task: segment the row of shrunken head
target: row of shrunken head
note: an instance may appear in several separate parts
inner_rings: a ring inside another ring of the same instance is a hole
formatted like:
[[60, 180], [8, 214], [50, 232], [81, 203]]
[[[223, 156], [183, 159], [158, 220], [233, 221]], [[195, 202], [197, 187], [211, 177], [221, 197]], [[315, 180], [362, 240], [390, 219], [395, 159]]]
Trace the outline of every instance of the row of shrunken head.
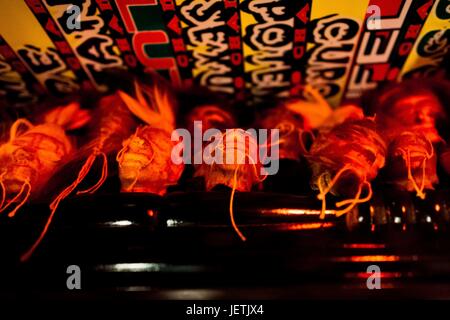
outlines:
[[[122, 192], [143, 192], [164, 195], [168, 187], [177, 183], [186, 167], [183, 163], [173, 163], [171, 155], [176, 142], [170, 139], [179, 119], [179, 114], [183, 114], [182, 125], [191, 132], [195, 130], [194, 121], [202, 121], [202, 132], [213, 127], [222, 131], [221, 140], [245, 135], [251, 145], [259, 143], [239, 127], [236, 116], [230, 110], [214, 104], [200, 103], [185, 114], [178, 112], [178, 105], [184, 102], [177, 99], [173, 88], [156, 74], [151, 74], [144, 80], [132, 80], [132, 90], [119, 90], [86, 103], [74, 101], [39, 115], [31, 121], [21, 118], [12, 124], [0, 147], [0, 211], [12, 218], [27, 201], [50, 195], [50, 215], [39, 237], [21, 257], [21, 261], [27, 261], [42, 241], [61, 202], [68, 196], [98, 192], [112, 172], [118, 172]], [[279, 141], [271, 141], [279, 146], [279, 158], [297, 161], [306, 159], [312, 171], [312, 186], [322, 204], [321, 219], [327, 214], [340, 216], [350, 211], [358, 204], [370, 200], [372, 193], [371, 183], [383, 168], [383, 179], [401, 189], [415, 192], [424, 199], [426, 190], [437, 184], [436, 163], [439, 155], [444, 168], [450, 172], [450, 154], [441, 133], [437, 128], [439, 123], [447, 121], [446, 106], [439, 93], [446, 90], [448, 83], [442, 79], [437, 88], [412, 81], [391, 85], [376, 93], [365, 105], [365, 110], [355, 104], [344, 105], [333, 110], [319, 92], [308, 86], [304, 87], [303, 97], [277, 102], [274, 106], [256, 114], [254, 128], [280, 129]], [[252, 158], [244, 164], [196, 164], [194, 176], [204, 178], [207, 191], [221, 184], [231, 188], [229, 212], [232, 225], [241, 239], [246, 240], [234, 221], [233, 202], [235, 191], [249, 191], [256, 185], [260, 185], [266, 176], [260, 172], [261, 160]], [[333, 210], [326, 210], [326, 196], [329, 192], [342, 198]], [[249, 149], [241, 150], [245, 156], [250, 158]]]

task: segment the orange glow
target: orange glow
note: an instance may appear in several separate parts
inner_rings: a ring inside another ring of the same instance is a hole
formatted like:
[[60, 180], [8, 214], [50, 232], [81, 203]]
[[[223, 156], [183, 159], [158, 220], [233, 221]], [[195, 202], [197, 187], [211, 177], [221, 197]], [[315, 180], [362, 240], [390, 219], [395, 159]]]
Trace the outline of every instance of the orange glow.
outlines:
[[150, 209], [151, 210], [147, 210], [147, 213], [149, 217], [154, 217], [155, 213], [154, 211]]
[[439, 204], [435, 204], [435, 208], [434, 206], [436, 212], [440, 212], [441, 207], [440, 206]]
[[[379, 278], [393, 278], [412, 277], [413, 275], [414, 274], [407, 272], [409, 273], [393, 272], [381, 272], [376, 274], [379, 275]], [[368, 272], [350, 272], [345, 274], [346, 279], [347, 278], [354, 278], [367, 279], [369, 275], [371, 276], [373, 275], [366, 273]]]
[[404, 258], [399, 256], [393, 255], [366, 255], [362, 256], [337, 257], [332, 260], [339, 262], [394, 262], [402, 260], [404, 260]]
[[344, 244], [343, 247], [349, 249], [381, 249], [387, 247], [383, 244], [367, 243], [354, 243], [350, 244]]
[[[277, 209], [270, 209], [262, 210], [261, 213], [264, 214], [289, 215], [320, 215], [321, 211], [322, 210], [308, 209], [298, 209], [284, 208], [281, 208]], [[333, 215], [335, 214], [335, 210], [325, 210], [325, 214], [328, 215]]]
[[334, 226], [336, 224], [328, 222], [326, 223], [298, 223], [293, 225], [289, 225], [287, 228], [287, 230], [307, 230], [325, 228], [329, 228]]

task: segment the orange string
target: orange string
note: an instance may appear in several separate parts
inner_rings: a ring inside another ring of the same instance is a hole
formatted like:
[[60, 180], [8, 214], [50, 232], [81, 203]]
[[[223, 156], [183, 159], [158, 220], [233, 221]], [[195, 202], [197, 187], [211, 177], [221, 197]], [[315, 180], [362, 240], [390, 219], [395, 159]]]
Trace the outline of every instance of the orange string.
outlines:
[[331, 190], [338, 180], [342, 174], [346, 171], [351, 170], [351, 166], [350, 165], [346, 165], [338, 171], [334, 177], [330, 182], [327, 187], [323, 190], [323, 193], [319, 193], [318, 198], [320, 200]]
[[3, 181], [3, 178], [6, 173], [7, 172], [3, 172], [0, 176], [0, 185], [2, 192], [2, 199], [0, 203], [0, 209], [2, 208], [4, 203], [6, 199], [6, 188]]
[[[123, 190], [127, 192], [132, 191], [135, 185], [139, 179], [141, 171], [141, 169], [146, 167], [147, 166], [151, 163], [152, 163], [155, 157], [155, 153], [154, 151], [155, 149], [153, 144], [151, 141], [147, 141], [150, 145], [150, 151], [152, 155], [152, 157], [144, 164], [138, 169], [138, 173], [133, 181], [129, 187], [129, 188]], [[121, 168], [124, 160], [124, 156], [125, 152], [127, 152], [130, 145], [132, 141], [132, 139], [137, 137], [138, 131], [136, 131], [136, 133], [129, 139], [124, 142], [122, 148], [118, 153], [116, 157], [116, 161], [117, 161], [120, 168]]]
[[55, 213], [61, 201], [68, 197], [78, 185], [82, 182], [89, 172], [96, 158], [96, 154], [91, 154], [88, 158], [83, 166], [79, 172], [76, 180], [70, 185], [66, 188], [54, 199], [50, 205], [51, 212], [49, 217], [39, 237], [33, 244], [30, 249], [23, 254], [20, 259], [21, 262], [24, 262], [28, 260], [39, 245], [45, 236], [51, 223]]
[[[0, 213], [4, 212], [10, 205], [18, 201], [22, 195], [25, 190], [25, 187], [29, 185], [29, 189], [28, 194], [25, 199], [25, 202], [27, 198], [28, 199], [31, 188], [31, 187], [28, 181], [25, 181], [22, 186], [21, 189], [16, 195], [13, 199], [9, 200], [5, 206], [0, 209]], [[21, 200], [20, 206], [24, 205], [23, 204]], [[17, 210], [13, 210], [14, 214]], [[8, 215], [11, 214], [10, 212]]]
[[[325, 184], [325, 182], [323, 180], [326, 173], [323, 173], [319, 176], [318, 181], [319, 194], [317, 197], [319, 198], [319, 195], [325, 193], [324, 192], [323, 184]], [[321, 208], [320, 219], [324, 219], [325, 218], [326, 204], [326, 198], [327, 197], [323, 196], [321, 200]]]
[[319, 194], [317, 196], [318, 199], [322, 201], [321, 211], [320, 215], [320, 219], [324, 219], [325, 215], [326, 207], [326, 194], [331, 190], [338, 180], [343, 173], [348, 170], [352, 170], [350, 165], [346, 165], [338, 171], [334, 177], [328, 185], [324, 189], [324, 184], [327, 184], [324, 180], [327, 173], [326, 172], [321, 174], [318, 179]]
[[25, 182], [24, 186], [28, 186], [28, 189], [26, 194], [22, 201], [8, 214], [8, 217], [14, 217], [18, 210], [26, 203], [30, 196], [32, 188], [29, 182], [27, 182], [29, 181]]
[[233, 207], [234, 197], [237, 185], [237, 175], [239, 167], [239, 165], [235, 170], [233, 178], [233, 186], [230, 198], [229, 209], [231, 223], [234, 229], [242, 241], [246, 241], [246, 238], [239, 229], [236, 224], [234, 218], [234, 214]]
[[127, 150], [129, 147], [131, 143], [134, 138], [138, 137], [138, 135], [140, 128], [137, 128], [134, 134], [129, 138], [122, 143], [122, 149], [120, 150], [119, 151], [116, 156], [116, 161], [119, 163], [119, 167], [123, 166], [122, 165], [124, 154]]
[[424, 190], [425, 186], [426, 172], [426, 165], [427, 159], [424, 159], [422, 165], [422, 175], [421, 190]]
[[[27, 261], [31, 256], [39, 245], [45, 236], [47, 232], [52, 220], [57, 208], [57, 205], [56, 205], [52, 210], [50, 215], [45, 225], [43, 230], [38, 238], [34, 243], [31, 248], [27, 251], [20, 257], [20, 261], [23, 262]], [[70, 192], [66, 193], [64, 193], [64, 191], [58, 196], [62, 198], [60, 198], [54, 199], [58, 201], [57, 202], [58, 205], [60, 203], [59, 202], [70, 194]]]
[[128, 140], [127, 142], [125, 142], [122, 148], [118, 153], [116, 156], [116, 160], [118, 163], [120, 168], [122, 165], [124, 154], [127, 151], [129, 144]]
[[123, 191], [126, 192], [132, 192], [134, 187], [136, 184], [139, 178], [140, 174], [137, 174], [133, 181], [128, 188], [125, 189], [124, 187]]
[[6, 191], [5, 186], [3, 182], [4, 181], [0, 181], [0, 186], [2, 190], [2, 199], [0, 203], [0, 208], [1, 210], [3, 206], [6, 199]]
[[[236, 168], [233, 175], [233, 182], [229, 205], [229, 210], [231, 223], [233, 228], [242, 241], [246, 241], [247, 239], [239, 229], [235, 222], [234, 217], [233, 202], [234, 204], [234, 197], [237, 187], [237, 176], [240, 166], [239, 164], [236, 164]], [[252, 166], [253, 172], [259, 183], [263, 182], [267, 177], [265, 174], [261, 179], [257, 171], [257, 162], [249, 154], [245, 153], [245, 156], [249, 161]], [[221, 138], [221, 142], [215, 147], [214, 151], [217, 152], [217, 149], [224, 151], [225, 147], [224, 142], [223, 142], [226, 138], [226, 133], [222, 133]], [[209, 167], [209, 173], [210, 175], [213, 168], [216, 163], [214, 161]]]
[[425, 177], [426, 157], [424, 160], [422, 168], [423, 170], [422, 182], [420, 188], [417, 184], [412, 174], [411, 167], [411, 162], [410, 151], [409, 148], [406, 152], [407, 159], [406, 160], [408, 175], [408, 180], [412, 181], [413, 186], [416, 191], [416, 195], [421, 199], [425, 199], [425, 194], [423, 191], [424, 189]]
[[102, 168], [102, 173], [100, 178], [98, 182], [93, 186], [85, 190], [79, 191], [78, 190], [77, 194], [94, 193], [101, 187], [106, 180], [108, 175], [108, 162], [106, 154], [104, 152], [100, 152], [99, 155], [102, 156], [103, 163]]
[[17, 119], [12, 125], [10, 129], [10, 135], [9, 140], [10, 142], [16, 138], [17, 137], [17, 133], [20, 126], [21, 125], [25, 125], [27, 128], [27, 130], [31, 128], [33, 128], [33, 124], [27, 120], [25, 119]]
[[427, 151], [426, 154], [427, 159], [431, 159], [433, 157], [434, 153], [434, 148], [432, 143], [430, 139], [426, 137], [425, 137], [430, 147], [431, 151], [431, 152], [429, 155]]
[[[356, 196], [354, 197], [356, 198], [341, 201], [337, 203], [336, 202], [336, 207], [341, 207], [347, 204], [350, 204], [344, 209], [335, 211], [335, 215], [338, 217], [349, 212], [350, 211], [358, 204], [366, 202], [370, 200], [372, 196], [372, 190], [370, 182], [366, 181], [359, 186]], [[362, 188], [365, 184], [368, 188], [368, 195], [362, 199], [360, 199], [361, 194], [362, 192]]]

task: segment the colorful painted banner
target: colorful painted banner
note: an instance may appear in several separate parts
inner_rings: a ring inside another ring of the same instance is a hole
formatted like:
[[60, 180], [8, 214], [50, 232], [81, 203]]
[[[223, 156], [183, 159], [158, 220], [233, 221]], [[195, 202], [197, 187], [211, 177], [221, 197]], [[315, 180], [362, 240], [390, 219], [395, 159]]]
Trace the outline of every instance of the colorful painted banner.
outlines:
[[207, 86], [215, 91], [230, 94], [234, 94], [234, 72], [231, 62], [229, 46], [227, 39], [227, 35], [228, 27], [225, 18], [225, 8], [223, 0], [176, 0], [178, 15], [181, 21], [181, 26], [183, 34], [185, 35], [186, 47], [190, 53], [191, 61], [190, 65], [194, 82], [202, 86]]
[[[48, 9], [48, 16], [46, 20], [46, 30], [52, 19], [57, 25], [59, 30], [54, 33], [60, 32], [66, 40], [68, 45], [74, 52], [88, 78], [99, 91], [106, 91], [108, 88], [105, 82], [105, 76], [104, 71], [111, 69], [124, 68], [124, 64], [119, 50], [110, 34], [108, 27], [102, 18], [94, 0], [26, 0], [29, 2], [39, 3]], [[74, 13], [71, 9], [75, 4], [76, 8], [75, 14], [79, 14], [79, 28], [70, 24], [70, 20]]]
[[234, 97], [238, 100], [244, 100], [248, 98], [248, 94], [245, 86], [244, 71], [245, 73], [244, 64], [244, 60], [243, 43], [241, 35], [241, 24], [239, 2], [238, 0], [223, 0], [224, 6], [224, 17], [228, 28], [226, 33], [230, 56], [233, 77], [234, 89]]
[[3, 39], [20, 59], [26, 67], [42, 86], [52, 94], [56, 96], [63, 96], [75, 92], [79, 90], [78, 80], [73, 71], [69, 68], [52, 41], [47, 34], [41, 27], [37, 19], [29, 9], [24, 1], [0, 1], [0, 12], [8, 12], [0, 20], [0, 28]]
[[4, 108], [13, 105], [16, 107], [28, 106], [38, 101], [38, 94], [35, 93], [45, 91], [45, 90], [34, 78], [20, 59], [4, 40], [0, 35], [0, 97], [2, 100], [0, 103], [0, 107]]
[[59, 54], [69, 68], [73, 71], [77, 78], [77, 80], [82, 88], [91, 88], [95, 83], [88, 73], [84, 70], [71, 46], [64, 37], [57, 24], [50, 15], [43, 2], [39, 0], [25, 0], [30, 9], [33, 13], [57, 49]]
[[307, 60], [306, 50], [307, 40], [308, 24], [310, 20], [311, 8], [311, 0], [303, 1], [303, 2], [295, 16], [294, 21], [294, 39], [292, 56], [293, 54], [291, 77], [291, 87], [290, 92], [292, 96], [297, 96], [301, 94], [305, 80]]
[[168, 1], [160, 1], [160, 6], [163, 13], [164, 22], [167, 27], [167, 32], [171, 41], [178, 68], [183, 85], [190, 87], [193, 83], [193, 77], [191, 64], [192, 58], [192, 51], [188, 50], [186, 44], [188, 40], [182, 28], [175, 0], [170, 0]]
[[318, 88], [334, 107], [345, 101], [358, 99], [364, 91], [372, 89], [387, 81], [398, 81], [405, 78], [429, 76], [444, 72], [443, 66], [450, 57], [450, 0], [188, 0], [19, 0], [14, 1], [0, 1], [0, 10], [3, 14], [0, 20], [0, 96], [9, 104], [18, 106], [34, 102], [42, 93], [63, 96], [87, 87], [106, 92], [108, 79], [107, 71], [112, 69], [127, 70], [140, 74], [156, 70], [177, 86], [199, 85], [246, 102], [264, 101], [267, 96], [288, 97], [300, 95], [306, 83]]
[[142, 71], [142, 67], [134, 53], [130, 39], [127, 36], [123, 22], [119, 19], [117, 14], [113, 7], [112, 0], [96, 0], [97, 7], [100, 12], [100, 15], [103, 20], [105, 25], [108, 26], [109, 32], [115, 43], [117, 47], [120, 51], [122, 55], [123, 60], [126, 66], [131, 70], [138, 72]]
[[240, 0], [242, 38], [244, 43], [243, 50], [245, 60], [244, 64], [246, 85], [253, 97], [260, 98], [270, 94], [274, 94], [280, 97], [285, 97], [289, 96], [291, 84], [291, 72], [293, 60], [294, 34], [295, 16], [298, 12], [306, 4], [302, 1], [254, 0]]
[[400, 75], [399, 79], [406, 78], [431, 76], [439, 73], [443, 74], [445, 71], [441, 66], [445, 57], [449, 60], [450, 44], [450, 0], [438, 0], [435, 3], [427, 19], [411, 52], [408, 57]]
[[369, 6], [365, 22], [365, 28], [362, 34], [355, 60], [352, 66], [351, 74], [345, 94], [346, 99], [358, 99], [364, 91], [376, 88], [381, 83], [387, 81], [395, 81], [414, 43], [431, 8], [433, 0], [371, 0]]
[[331, 1], [325, 0], [313, 0], [312, 4], [311, 19], [310, 26], [308, 30], [310, 34], [307, 46], [307, 51], [308, 59], [306, 73], [306, 83], [313, 86], [321, 92], [332, 106], [336, 106], [340, 103], [345, 85], [350, 72], [351, 65], [356, 49], [361, 29], [368, 5], [368, 0], [360, 0], [356, 1], [352, 0]]
[[[139, 61], [143, 66], [145, 71], [155, 70], [170, 79], [174, 85], [181, 85], [181, 79], [177, 61], [175, 57], [166, 24], [164, 22], [163, 12], [157, 0], [115, 0], [115, 8], [123, 22], [126, 31], [131, 41], [134, 52]], [[168, 2], [164, 0], [160, 3]]]

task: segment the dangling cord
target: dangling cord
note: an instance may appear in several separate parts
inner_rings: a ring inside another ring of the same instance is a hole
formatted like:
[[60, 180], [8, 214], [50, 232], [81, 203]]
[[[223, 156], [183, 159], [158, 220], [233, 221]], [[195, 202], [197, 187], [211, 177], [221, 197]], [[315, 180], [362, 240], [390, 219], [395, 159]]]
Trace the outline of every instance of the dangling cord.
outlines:
[[324, 178], [326, 174], [327, 173], [323, 173], [319, 176], [318, 181], [319, 194], [318, 197], [317, 195], [318, 199], [320, 194], [321, 195], [323, 195], [322, 199], [320, 199], [318, 200], [321, 200], [321, 207], [320, 219], [324, 219], [325, 218], [326, 204], [325, 189], [326, 189]]
[[409, 151], [409, 148], [406, 152], [407, 160], [406, 158], [408, 175], [408, 180], [410, 180], [413, 185], [413, 186], [416, 191], [418, 197], [422, 199], [425, 199], [425, 193], [423, 192], [424, 188], [425, 178], [426, 158], [424, 160], [422, 167], [423, 174], [422, 179], [421, 187], [418, 186], [412, 174], [411, 167], [410, 149]]
[[[431, 152], [429, 155], [427, 151], [426, 154], [422, 163], [422, 176], [420, 190], [422, 190], [423, 191], [425, 187], [426, 173], [426, 169], [427, 161], [431, 159], [433, 157], [434, 153], [434, 148], [430, 140], [427, 137], [427, 140], [430, 146]], [[425, 198], [425, 193], [423, 193], [424, 195]]]
[[82, 171], [80, 171], [79, 175], [76, 181], [75, 181], [68, 187], [60, 193], [50, 205], [51, 212], [49, 217], [41, 233], [38, 238], [33, 244], [30, 249], [23, 254], [20, 259], [21, 262], [24, 262], [28, 260], [39, 245], [45, 236], [51, 223], [55, 213], [61, 201], [71, 194], [71, 193], [83, 179], [85, 175], [85, 173], [82, 177]]
[[338, 180], [343, 173], [348, 170], [351, 170], [351, 166], [347, 164], [336, 173], [336, 174], [329, 184], [325, 187], [326, 183], [324, 180], [326, 178], [324, 178], [327, 173], [323, 173], [319, 176], [318, 181], [319, 194], [317, 196], [318, 199], [322, 201], [321, 213], [320, 214], [320, 219], [324, 219], [325, 215], [326, 207], [326, 194], [331, 190]]
[[45, 236], [51, 223], [55, 213], [61, 201], [68, 197], [74, 190], [84, 179], [90, 170], [97, 155], [93, 154], [89, 156], [85, 163], [79, 172], [76, 180], [59, 194], [52, 202], [50, 206], [51, 213], [40, 235], [28, 251], [23, 254], [20, 259], [22, 263], [28, 260], [39, 245]]
[[122, 165], [124, 154], [127, 150], [131, 141], [131, 139], [127, 139], [123, 144], [123, 145], [122, 149], [118, 152], [116, 156], [116, 160], [118, 163], [119, 167], [123, 166]]
[[132, 192], [134, 187], [136, 184], [139, 178], [139, 174], [137, 174], [135, 178], [131, 184], [127, 189], [124, 189], [121, 191], [126, 192]]
[[0, 176], [0, 185], [2, 193], [2, 199], [0, 203], [0, 208], [1, 210], [3, 206], [6, 199], [6, 188], [3, 181], [3, 177], [5, 176], [6, 172], [5, 170]]
[[21, 189], [13, 199], [9, 200], [5, 206], [0, 209], [0, 213], [4, 212], [10, 205], [18, 201], [22, 195], [25, 191], [25, 188], [28, 187], [28, 190], [26, 194], [24, 199], [20, 202], [16, 208], [7, 215], [11, 218], [24, 203], [25, 203], [29, 196], [31, 191], [31, 186], [29, 182], [25, 181], [22, 186]]
[[[121, 150], [117, 153], [116, 158], [116, 160], [118, 163], [119, 168], [121, 168], [124, 157], [124, 153], [126, 152], [128, 148], [130, 143], [131, 143], [132, 137], [123, 142], [123, 146]], [[131, 191], [134, 186], [137, 183], [138, 177], [137, 175], [130, 187], [123, 191], [127, 192]]]
[[425, 186], [426, 172], [426, 168], [427, 160], [429, 160], [425, 158], [423, 161], [422, 166], [422, 175], [421, 190], [424, 190]]
[[[150, 145], [151, 152], [152, 156], [149, 160], [138, 169], [138, 173], [133, 181], [129, 187], [130, 188], [124, 189], [125, 192], [129, 192], [132, 191], [140, 176], [140, 171], [151, 163], [153, 162], [155, 156], [154, 147], [153, 143], [149, 141], [148, 142]], [[132, 140], [131, 139], [135, 137], [133, 137], [124, 142], [123, 147], [118, 153], [116, 157], [116, 160], [118, 163], [120, 169], [122, 166], [123, 161], [124, 157], [124, 153], [127, 152], [129, 146]]]
[[49, 207], [51, 211], [50, 215], [40, 235], [28, 251], [23, 254], [20, 259], [21, 262], [24, 262], [28, 260], [39, 245], [45, 236], [51, 223], [55, 213], [61, 201], [70, 195], [73, 191], [83, 180], [86, 176], [92, 166], [93, 161], [95, 160], [95, 156], [91, 155], [87, 160], [80, 171], [76, 180], [59, 194], [52, 202]]
[[[32, 189], [30, 184], [27, 180], [23, 185], [28, 187], [28, 189], [23, 199], [8, 215], [8, 217], [14, 217], [18, 210], [26, 203], [29, 198], [31, 193], [31, 189]], [[21, 191], [22, 193], [22, 190]]]
[[102, 173], [100, 178], [98, 182], [93, 186], [85, 190], [79, 191], [78, 190], [77, 194], [94, 193], [101, 187], [106, 180], [108, 175], [108, 162], [106, 154], [104, 152], [100, 152], [95, 155], [94, 156], [94, 161], [98, 155], [102, 156], [103, 163], [102, 168]]
[[433, 144], [429, 138], [425, 137], [427, 142], [428, 142], [428, 143], [430, 147], [431, 151], [430, 155], [427, 151], [426, 153], [426, 156], [428, 160], [432, 158], [434, 155], [434, 149]]
[[[372, 196], [372, 190], [370, 182], [366, 181], [363, 182], [365, 183], [363, 183], [359, 186], [358, 191], [354, 199], [350, 199], [341, 201], [336, 203], [336, 207], [340, 208], [341, 207], [348, 204], [350, 205], [346, 208], [341, 210], [336, 210], [334, 214], [338, 217], [349, 212], [350, 211], [358, 204], [366, 202], [370, 200]], [[361, 199], [360, 198], [362, 192], [362, 188], [365, 184], [368, 188], [368, 192], [367, 196]]]
[[28, 130], [33, 127], [33, 124], [29, 121], [25, 119], [17, 119], [13, 124], [10, 129], [10, 135], [9, 140], [10, 142], [16, 138], [18, 130], [21, 125], [25, 125], [27, 127], [27, 131]]
[[230, 217], [232, 225], [234, 229], [242, 241], [246, 241], [246, 238], [241, 232], [237, 226], [234, 219], [234, 213], [233, 209], [234, 195], [236, 190], [237, 184], [237, 175], [239, 168], [239, 166], [236, 167], [233, 178], [233, 186], [230, 198], [229, 209]]
[[[232, 188], [229, 205], [229, 210], [231, 223], [235, 231], [238, 235], [242, 241], [246, 241], [246, 237], [242, 233], [237, 226], [234, 219], [234, 211], [233, 209], [234, 197], [237, 186], [237, 175], [240, 167], [239, 163], [234, 171], [233, 178], [233, 183]], [[256, 163], [249, 154], [244, 155], [247, 157], [252, 165], [255, 176], [259, 178], [259, 174], [257, 172]], [[223, 140], [218, 144], [215, 149], [219, 149], [223, 151], [225, 147], [223, 141], [225, 138], [225, 134], [222, 134], [221, 139]], [[214, 161], [210, 166], [209, 171], [210, 175], [215, 163]], [[259, 179], [259, 183], [260, 182], [264, 181], [267, 176], [263, 177], [265, 178]]]
[[[124, 154], [127, 150], [129, 147], [131, 143], [134, 138], [138, 137], [138, 133], [140, 129], [141, 128], [137, 128], [134, 134], [129, 138], [122, 143], [122, 149], [120, 149], [116, 156], [116, 160], [118, 163], [120, 168], [122, 165]], [[137, 85], [136, 81], [135, 84], [136, 85]]]
[[91, 154], [86, 162], [87, 166], [83, 166], [82, 170], [85, 170], [84, 177], [78, 182], [80, 183], [86, 176], [89, 172], [93, 165], [98, 155], [102, 156], [103, 163], [102, 168], [102, 173], [100, 178], [98, 182], [93, 186], [85, 190], [79, 191], [78, 190], [77, 194], [92, 193], [96, 192], [103, 184], [106, 181], [108, 173], [108, 162], [106, 154], [102, 151], [104, 146], [105, 142], [110, 135], [103, 133], [99, 139], [96, 146], [93, 150], [93, 153]]

